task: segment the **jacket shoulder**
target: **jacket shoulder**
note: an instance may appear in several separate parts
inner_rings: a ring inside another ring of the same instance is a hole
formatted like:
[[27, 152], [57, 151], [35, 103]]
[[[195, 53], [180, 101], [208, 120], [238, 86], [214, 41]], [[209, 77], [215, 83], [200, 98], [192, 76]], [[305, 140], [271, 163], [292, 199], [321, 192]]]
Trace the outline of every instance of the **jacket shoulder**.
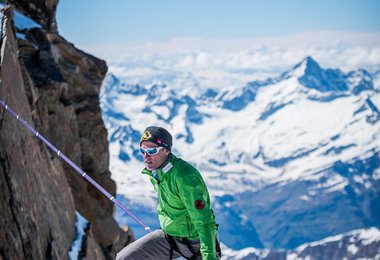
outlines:
[[177, 184], [177, 186], [180, 182], [182, 186], [186, 184], [193, 187], [200, 184], [203, 185], [203, 179], [200, 173], [195, 167], [186, 161], [180, 158], [177, 158], [176, 162], [173, 164], [174, 168], [172, 176]]
[[198, 170], [192, 165], [186, 161], [180, 158], [176, 158], [176, 159], [173, 164], [176, 174], [186, 173], [189, 174], [199, 174]]

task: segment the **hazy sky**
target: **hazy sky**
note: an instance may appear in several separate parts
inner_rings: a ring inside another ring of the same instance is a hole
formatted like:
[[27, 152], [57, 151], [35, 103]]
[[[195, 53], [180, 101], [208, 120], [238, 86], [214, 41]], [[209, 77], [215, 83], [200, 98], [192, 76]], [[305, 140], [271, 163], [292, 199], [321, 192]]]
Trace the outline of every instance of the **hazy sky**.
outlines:
[[57, 17], [59, 32], [68, 40], [77, 44], [108, 43], [113, 43], [125, 41], [166, 41], [176, 38], [184, 38], [195, 37], [205, 39], [235, 39], [265, 37], [279, 37], [297, 33], [316, 31], [367, 32], [380, 32], [380, 0], [253, 0], [193, 0], [189, 1], [171, 0], [59, 0]]
[[[138, 80], [150, 77], [159, 69], [162, 76], [168, 71], [178, 70], [195, 73], [194, 70], [200, 70], [205, 79], [213, 78], [217, 80], [208, 85], [226, 83], [237, 79], [252, 80], [243, 78], [246, 74], [251, 76], [250, 70], [271, 71], [281, 72], [292, 67], [307, 56], [313, 56], [323, 67], [340, 68], [346, 71], [361, 68], [377, 72], [380, 68], [380, 0], [189, 0], [59, 0], [57, 18], [59, 33], [79, 48], [107, 61], [111, 72]], [[247, 71], [237, 76], [230, 71]]]

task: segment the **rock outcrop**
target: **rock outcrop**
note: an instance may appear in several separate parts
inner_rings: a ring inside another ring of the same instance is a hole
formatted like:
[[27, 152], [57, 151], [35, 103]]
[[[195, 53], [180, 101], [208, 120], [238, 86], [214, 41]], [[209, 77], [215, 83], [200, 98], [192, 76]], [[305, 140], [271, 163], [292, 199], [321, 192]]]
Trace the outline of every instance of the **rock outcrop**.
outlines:
[[[11, 1], [15, 9], [37, 22], [40, 26], [35, 28], [18, 28], [14, 26], [12, 6], [4, 10], [1, 49], [1, 74], [0, 99], [5, 102], [40, 133], [109, 192], [115, 195], [116, 186], [108, 169], [109, 160], [107, 134], [101, 116], [98, 96], [101, 84], [107, 70], [105, 62], [77, 49], [58, 34], [55, 19], [57, 0]], [[92, 256], [105, 259], [112, 259], [119, 250], [133, 239], [133, 235], [120, 229], [113, 217], [114, 205], [103, 195], [27, 131], [24, 126], [4, 110], [0, 108], [0, 259], [66, 259], [72, 242], [75, 238], [75, 210], [90, 222], [81, 255], [88, 259]], [[16, 33], [24, 35], [16, 38]]]

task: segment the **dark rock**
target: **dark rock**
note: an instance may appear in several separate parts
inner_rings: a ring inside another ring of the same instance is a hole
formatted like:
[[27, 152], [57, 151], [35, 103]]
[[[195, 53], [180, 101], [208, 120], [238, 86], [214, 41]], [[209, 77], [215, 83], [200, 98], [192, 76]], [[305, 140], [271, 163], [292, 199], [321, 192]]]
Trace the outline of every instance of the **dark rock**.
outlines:
[[[43, 25], [42, 28], [24, 29], [25, 39], [15, 39], [15, 29], [12, 24], [12, 11], [8, 9], [4, 17], [7, 22], [4, 29], [6, 35], [2, 42], [1, 86], [0, 99], [5, 101], [41, 134], [110, 193], [116, 195], [116, 186], [108, 169], [109, 161], [107, 133], [102, 120], [98, 97], [101, 84], [107, 70], [105, 62], [79, 50], [56, 33], [55, 16], [56, 1], [15, 1], [16, 7], [26, 15]], [[8, 259], [35, 259], [52, 258], [65, 259], [75, 236], [75, 210], [89, 221], [91, 232], [87, 234], [87, 248], [84, 248], [83, 257], [89, 252], [98, 259], [112, 259], [132, 237], [131, 232], [127, 233], [120, 229], [113, 217], [114, 205], [107, 198], [75, 172], [68, 164], [61, 160], [36, 138], [28, 133], [24, 126], [5, 112], [1, 110], [0, 119], [0, 166], [0, 211], [5, 212], [0, 221], [1, 229], [5, 231], [0, 233], [0, 255]], [[36, 7], [42, 15], [36, 19]]]
[[26, 0], [8, 0], [8, 3], [13, 4], [18, 11], [31, 18], [41, 25], [45, 29], [57, 33], [56, 15], [56, 11], [57, 5], [59, 0], [32, 0], [34, 1]]
[[[65, 259], [75, 234], [75, 210], [72, 196], [67, 180], [62, 173], [63, 169], [60, 161], [49, 153], [46, 148], [42, 147], [36, 138], [30, 134], [26, 128], [6, 111], [1, 110], [0, 121], [0, 210], [1, 214], [0, 223], [0, 251], [3, 259], [43, 259], [48, 258]], [[6, 101], [8, 105], [16, 109], [18, 114], [33, 125], [32, 112], [27, 98], [20, 65], [17, 55], [17, 46], [10, 22], [12, 18], [12, 9], [6, 9], [3, 27], [3, 35], [1, 59], [1, 80], [0, 95], [1, 99]]]

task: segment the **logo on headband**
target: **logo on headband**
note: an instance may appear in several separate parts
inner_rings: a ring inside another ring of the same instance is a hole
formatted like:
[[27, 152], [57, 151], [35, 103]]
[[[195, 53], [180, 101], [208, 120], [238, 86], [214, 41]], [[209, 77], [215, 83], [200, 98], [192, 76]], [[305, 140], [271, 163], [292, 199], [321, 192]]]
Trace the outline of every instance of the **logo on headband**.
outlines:
[[143, 134], [140, 140], [140, 143], [144, 141], [145, 141], [149, 140], [152, 136], [150, 132], [146, 130]]

